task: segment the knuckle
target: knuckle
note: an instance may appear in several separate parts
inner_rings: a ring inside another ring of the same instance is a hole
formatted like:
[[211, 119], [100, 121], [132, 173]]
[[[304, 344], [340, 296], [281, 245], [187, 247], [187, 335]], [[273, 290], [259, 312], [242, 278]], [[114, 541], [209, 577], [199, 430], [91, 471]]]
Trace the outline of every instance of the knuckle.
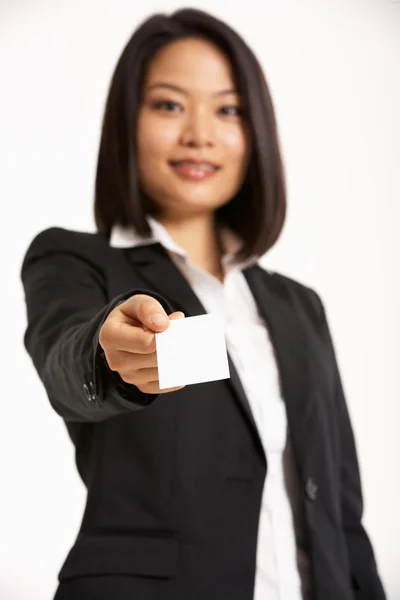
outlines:
[[102, 347], [105, 348], [107, 345], [109, 334], [106, 322], [101, 328], [99, 334], [99, 342]]
[[117, 354], [110, 354], [106, 356], [108, 364], [111, 370], [115, 371], [119, 371], [119, 370], [122, 366], [122, 362], [120, 358], [119, 358]]
[[126, 373], [119, 371], [118, 371], [121, 378], [124, 382], [132, 385], [136, 385], [137, 384], [135, 376], [131, 373]]
[[136, 386], [137, 387], [140, 385], [146, 385], [148, 382], [145, 374], [143, 370], [132, 367], [131, 363], [129, 366], [125, 364], [125, 368], [123, 368], [119, 371], [120, 375], [125, 382]]
[[105, 322], [101, 328], [99, 334], [99, 342], [103, 348], [106, 347], [112, 346], [115, 340], [116, 332], [117, 329], [115, 325], [112, 320]]
[[153, 382], [145, 381], [139, 381], [137, 385], [138, 389], [144, 393], [153, 393]]
[[145, 318], [156, 312], [164, 312], [164, 311], [159, 302], [150, 296], [143, 296], [138, 307], [138, 313], [141, 317]]
[[135, 384], [138, 389], [144, 393], [153, 393], [153, 382], [149, 382], [148, 380], [140, 380]]
[[152, 350], [155, 343], [155, 338], [154, 334], [149, 333], [151, 334], [146, 334], [142, 342], [142, 347], [145, 351], [149, 351]]
[[107, 363], [110, 369], [114, 371], [117, 370], [117, 367], [115, 359], [112, 355], [106, 354], [106, 357]]
[[151, 355], [150, 360], [148, 367], [148, 368], [157, 369], [158, 371], [158, 365], [156, 352], [155, 352]]
[[154, 394], [158, 394], [160, 390], [158, 384], [153, 382], [154, 383], [149, 384], [148, 388], [147, 386], [147, 392], [145, 393]]
[[147, 302], [146, 301], [148, 297], [145, 295], [139, 295], [135, 297], [134, 301], [136, 310], [139, 317], [143, 314], [143, 311], [145, 306]]

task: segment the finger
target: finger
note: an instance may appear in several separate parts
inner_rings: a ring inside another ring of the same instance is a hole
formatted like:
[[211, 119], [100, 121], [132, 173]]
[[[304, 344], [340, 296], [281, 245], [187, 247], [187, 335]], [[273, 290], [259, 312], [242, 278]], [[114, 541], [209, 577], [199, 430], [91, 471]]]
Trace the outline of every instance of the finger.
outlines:
[[179, 390], [184, 388], [186, 386], [181, 386], [164, 389], [160, 389], [159, 387], [159, 383], [157, 382], [155, 382], [156, 389], [158, 389], [158, 391], [154, 392], [147, 392], [149, 393], [153, 393], [164, 394]]
[[160, 389], [159, 386], [159, 380], [142, 385], [137, 386], [142, 392], [150, 394], [166, 394], [170, 392], [177, 391], [184, 388], [186, 386], [181, 386], [164, 389]]
[[[139, 354], [135, 356], [134, 363], [136, 370], [151, 369], [157, 367], [157, 352], [153, 352], [149, 354]], [[131, 354], [127, 353], [126, 354], [131, 356]]]
[[117, 352], [110, 353], [108, 357], [108, 363], [111, 369], [119, 372], [124, 370], [132, 372], [132, 367], [133, 365], [135, 370], [157, 368], [157, 356], [156, 352], [148, 353], [149, 354], [141, 353], [143, 354], [135, 353], [133, 357], [132, 352], [124, 351], [115, 351]]
[[127, 323], [116, 321], [103, 332], [101, 344], [103, 347], [106, 342], [108, 351], [122, 351], [132, 354], [145, 354], [150, 355], [156, 352], [155, 333], [149, 330], [144, 331], [142, 327], [133, 326]]
[[179, 311], [172, 313], [169, 315], [169, 319], [171, 320], [182, 319], [180, 318], [185, 318], [185, 314], [183, 312]]
[[[185, 315], [183, 312], [179, 311], [176, 312], [172, 313], [168, 316], [168, 317], [170, 321], [180, 319], [185, 317]], [[149, 331], [151, 330], [142, 325], [143, 330], [145, 331]], [[140, 325], [138, 321], [137, 323]]]
[[153, 297], [142, 294], [137, 294], [127, 300], [118, 307], [125, 315], [132, 319], [138, 320], [139, 322], [152, 331], [159, 332], [166, 330], [169, 325], [169, 319], [162, 305]]
[[136, 385], [141, 385], [156, 382], [154, 383], [158, 383], [158, 379], [159, 375], [157, 366], [152, 368], [146, 368], [135, 370], [135, 372], [132, 376]]

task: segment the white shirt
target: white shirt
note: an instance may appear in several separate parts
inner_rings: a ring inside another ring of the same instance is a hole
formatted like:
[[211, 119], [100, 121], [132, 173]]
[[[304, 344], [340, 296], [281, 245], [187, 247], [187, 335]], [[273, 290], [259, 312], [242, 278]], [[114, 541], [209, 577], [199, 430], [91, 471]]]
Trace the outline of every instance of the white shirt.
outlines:
[[224, 321], [227, 347], [247, 396], [259, 433], [267, 460], [267, 474], [264, 486], [259, 522], [254, 600], [306, 600], [310, 593], [309, 560], [302, 548], [304, 541], [304, 526], [300, 488], [287, 429], [286, 407], [281, 395], [278, 370], [270, 337], [265, 323], [260, 316], [251, 291], [241, 270], [256, 259], [250, 260], [246, 264], [232, 266], [229, 261], [239, 241], [227, 230], [222, 231], [222, 242], [226, 252], [223, 258], [225, 274], [223, 283], [215, 277], [191, 264], [185, 251], [179, 247], [164, 227], [150, 216], [148, 222], [152, 232], [149, 238], [140, 237], [131, 229], [114, 228], [111, 234], [110, 245], [116, 247], [131, 247], [160, 242], [187, 280], [208, 313], [217, 313]]

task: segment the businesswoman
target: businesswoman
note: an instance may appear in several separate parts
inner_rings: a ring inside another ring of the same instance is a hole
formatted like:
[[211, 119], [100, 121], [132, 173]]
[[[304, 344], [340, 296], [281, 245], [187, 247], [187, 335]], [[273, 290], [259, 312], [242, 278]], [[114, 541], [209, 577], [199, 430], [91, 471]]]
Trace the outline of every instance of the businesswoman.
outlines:
[[[272, 101], [259, 64], [243, 40], [225, 24], [202, 12], [186, 9], [168, 16], [155, 15], [142, 24], [127, 43], [113, 74], [104, 115], [95, 182], [96, 234], [52, 228], [40, 233], [30, 245], [21, 268], [29, 321], [24, 341], [54, 410], [63, 418], [76, 449], [76, 465], [87, 488], [87, 501], [78, 537], [60, 571], [55, 600], [309, 600], [384, 600], [372, 547], [362, 524], [363, 502], [354, 439], [323, 305], [315, 291], [278, 273], [266, 272], [256, 261], [276, 243], [285, 220], [285, 184]], [[231, 378], [166, 390], [159, 388], [154, 334], [168, 328], [171, 319], [214, 313], [224, 320]]]

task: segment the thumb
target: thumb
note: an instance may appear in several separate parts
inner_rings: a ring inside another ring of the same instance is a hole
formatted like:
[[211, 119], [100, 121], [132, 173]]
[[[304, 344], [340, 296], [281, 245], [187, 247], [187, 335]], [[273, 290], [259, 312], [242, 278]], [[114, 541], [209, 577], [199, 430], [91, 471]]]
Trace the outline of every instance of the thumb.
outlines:
[[117, 307], [118, 310], [131, 319], [153, 332], [163, 331], [169, 327], [169, 319], [163, 307], [154, 297], [143, 294], [135, 294]]
[[169, 317], [170, 320], [174, 320], [178, 319], [185, 318], [185, 314], [183, 312], [179, 311], [178, 311], [170, 314]]
[[[177, 320], [185, 317], [184, 313], [180, 311], [176, 311], [178, 312], [174, 312], [167, 316], [170, 321], [173, 320]], [[145, 327], [142, 328], [146, 331], [151, 331], [149, 328]]]

